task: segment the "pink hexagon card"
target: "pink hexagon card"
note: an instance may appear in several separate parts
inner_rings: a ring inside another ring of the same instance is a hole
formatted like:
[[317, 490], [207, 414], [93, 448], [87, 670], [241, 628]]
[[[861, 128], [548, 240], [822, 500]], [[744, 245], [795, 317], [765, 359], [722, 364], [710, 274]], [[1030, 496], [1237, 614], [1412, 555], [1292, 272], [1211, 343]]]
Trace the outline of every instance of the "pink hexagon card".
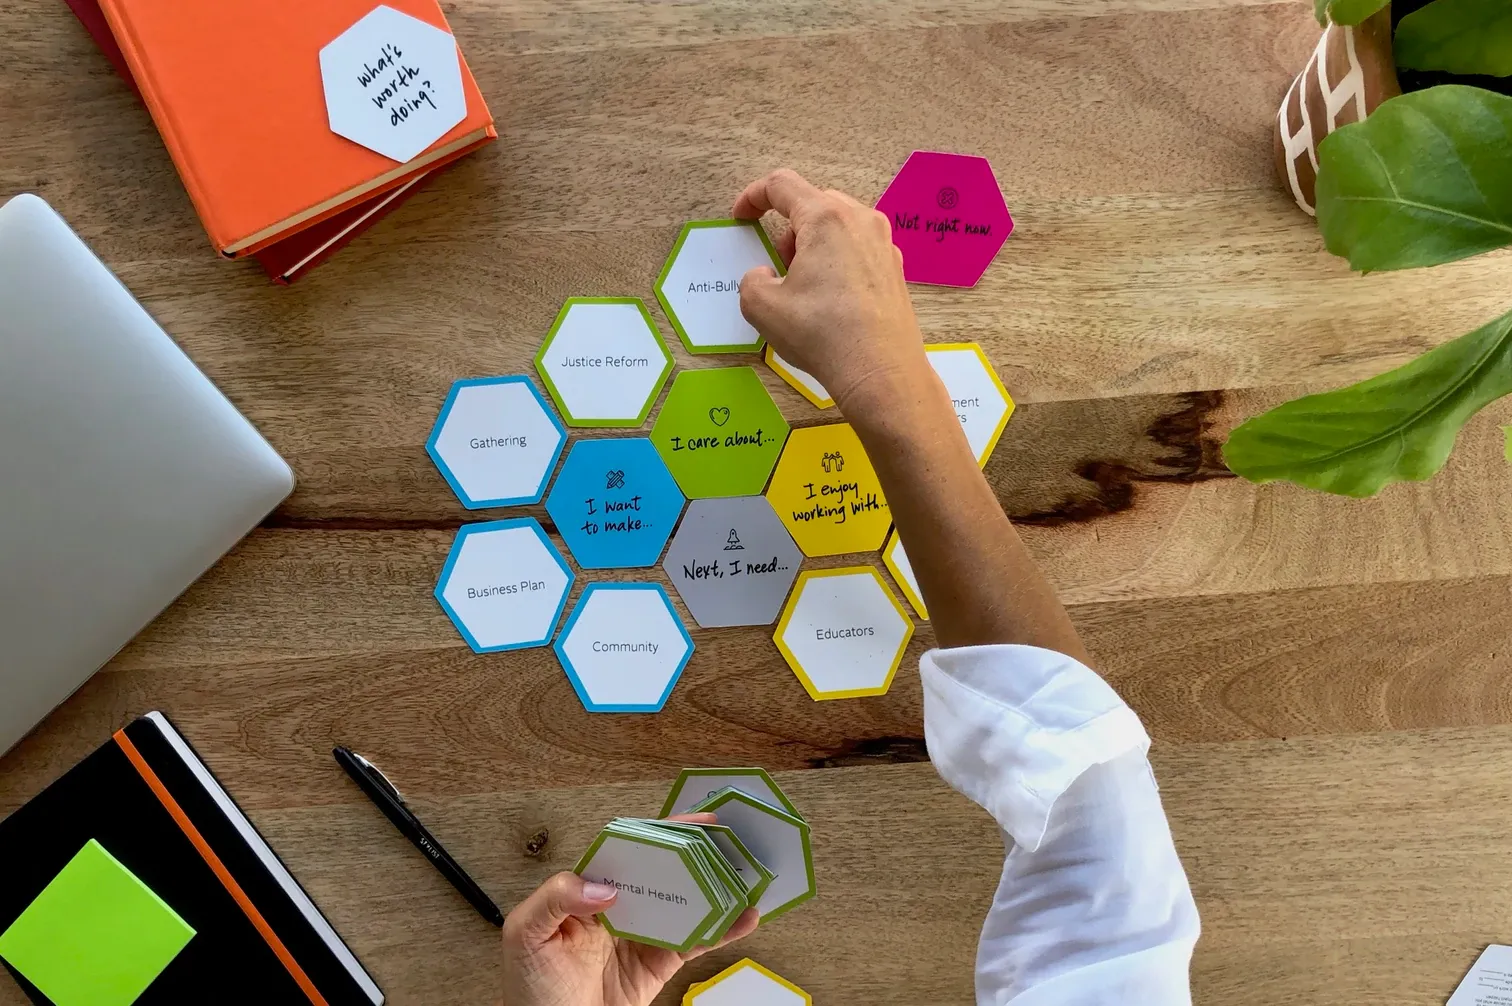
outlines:
[[985, 157], [929, 151], [913, 152], [875, 206], [891, 221], [893, 242], [903, 252], [905, 279], [917, 283], [965, 287], [975, 286], [1015, 226], [990, 165]]

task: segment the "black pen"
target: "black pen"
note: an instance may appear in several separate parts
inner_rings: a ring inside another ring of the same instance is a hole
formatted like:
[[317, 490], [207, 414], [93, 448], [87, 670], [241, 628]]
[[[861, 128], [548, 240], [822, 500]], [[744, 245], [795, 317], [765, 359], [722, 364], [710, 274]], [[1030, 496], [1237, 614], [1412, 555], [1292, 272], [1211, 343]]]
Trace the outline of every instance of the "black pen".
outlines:
[[375, 765], [348, 748], [338, 746], [333, 751], [334, 757], [346, 772], [410, 842], [415, 845], [482, 916], [497, 927], [503, 927], [504, 919], [500, 909], [439, 843], [411, 811], [400, 792]]

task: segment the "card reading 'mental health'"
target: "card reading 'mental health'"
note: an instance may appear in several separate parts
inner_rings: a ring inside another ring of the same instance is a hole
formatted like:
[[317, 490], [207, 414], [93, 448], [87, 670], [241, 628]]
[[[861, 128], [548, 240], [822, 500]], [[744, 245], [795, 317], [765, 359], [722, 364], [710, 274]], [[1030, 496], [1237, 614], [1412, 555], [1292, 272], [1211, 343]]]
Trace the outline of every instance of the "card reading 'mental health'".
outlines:
[[601, 833], [579, 863], [576, 872], [589, 881], [613, 886], [619, 892], [615, 903], [601, 915], [604, 924], [616, 935], [680, 952], [691, 950], [722, 910], [699, 880], [687, 845], [640, 832], [619, 833], [611, 827]]
[[450, 33], [408, 14], [380, 4], [322, 49], [319, 56], [330, 130], [402, 164], [415, 158], [465, 118], [467, 108], [456, 41]]
[[1011, 232], [1014, 224], [988, 160], [983, 157], [928, 151], [914, 151], [877, 203], [877, 209], [891, 221], [893, 241], [903, 254], [905, 278], [910, 282], [965, 287], [975, 286]]

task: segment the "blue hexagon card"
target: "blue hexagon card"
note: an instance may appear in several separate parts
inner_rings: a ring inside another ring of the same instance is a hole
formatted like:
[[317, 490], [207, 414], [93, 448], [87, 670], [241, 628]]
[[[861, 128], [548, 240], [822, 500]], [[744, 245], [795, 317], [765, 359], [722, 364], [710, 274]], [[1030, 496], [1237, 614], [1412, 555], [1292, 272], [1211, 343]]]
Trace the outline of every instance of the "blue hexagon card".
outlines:
[[585, 589], [553, 648], [585, 708], [592, 712], [656, 712], [662, 709], [693, 651], [693, 643], [661, 585], [646, 583], [595, 583]]
[[562, 611], [574, 576], [535, 518], [520, 518], [464, 525], [459, 529], [433, 594], [472, 650], [481, 653], [547, 645]]
[[579, 440], [572, 446], [546, 501], [546, 508], [577, 563], [585, 569], [644, 567], [655, 565], [676, 525], [685, 499], [653, 444], [646, 437]]
[[452, 385], [425, 448], [464, 506], [471, 509], [538, 503], [565, 442], [565, 430], [548, 409], [539, 392], [525, 376], [510, 376], [458, 380]]

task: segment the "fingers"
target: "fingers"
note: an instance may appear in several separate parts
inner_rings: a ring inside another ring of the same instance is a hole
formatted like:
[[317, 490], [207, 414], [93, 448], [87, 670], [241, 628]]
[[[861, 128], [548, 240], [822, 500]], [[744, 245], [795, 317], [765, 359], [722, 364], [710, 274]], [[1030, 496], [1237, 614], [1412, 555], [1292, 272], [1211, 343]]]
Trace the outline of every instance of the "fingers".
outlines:
[[800, 204], [821, 194], [818, 189], [793, 170], [784, 168], [772, 172], [747, 186], [737, 199], [733, 211], [733, 216], [738, 219], [757, 220], [769, 210], [775, 210], [791, 220]]
[[713, 813], [689, 813], [671, 816], [667, 820], [700, 825], [712, 825], [718, 823], [717, 815]]
[[775, 243], [779, 255], [785, 266], [791, 267], [796, 251], [796, 231], [790, 227], [780, 234]]
[[505, 920], [504, 941], [534, 945], [547, 941], [568, 917], [575, 916], [587, 917], [604, 910], [615, 901], [618, 892], [610, 886], [588, 882], [576, 874], [564, 872], [553, 876], [514, 909]]
[[781, 289], [782, 281], [771, 266], [759, 266], [749, 271], [743, 276], [740, 286], [740, 305], [743, 316], [759, 332], [766, 335], [777, 321], [778, 306], [776, 294]]
[[756, 930], [759, 924], [760, 915], [756, 908], [752, 907], [747, 909], [736, 921], [721, 940], [715, 947], [699, 947], [682, 955], [684, 962], [690, 961], [711, 951], [725, 946], [748, 936]]

